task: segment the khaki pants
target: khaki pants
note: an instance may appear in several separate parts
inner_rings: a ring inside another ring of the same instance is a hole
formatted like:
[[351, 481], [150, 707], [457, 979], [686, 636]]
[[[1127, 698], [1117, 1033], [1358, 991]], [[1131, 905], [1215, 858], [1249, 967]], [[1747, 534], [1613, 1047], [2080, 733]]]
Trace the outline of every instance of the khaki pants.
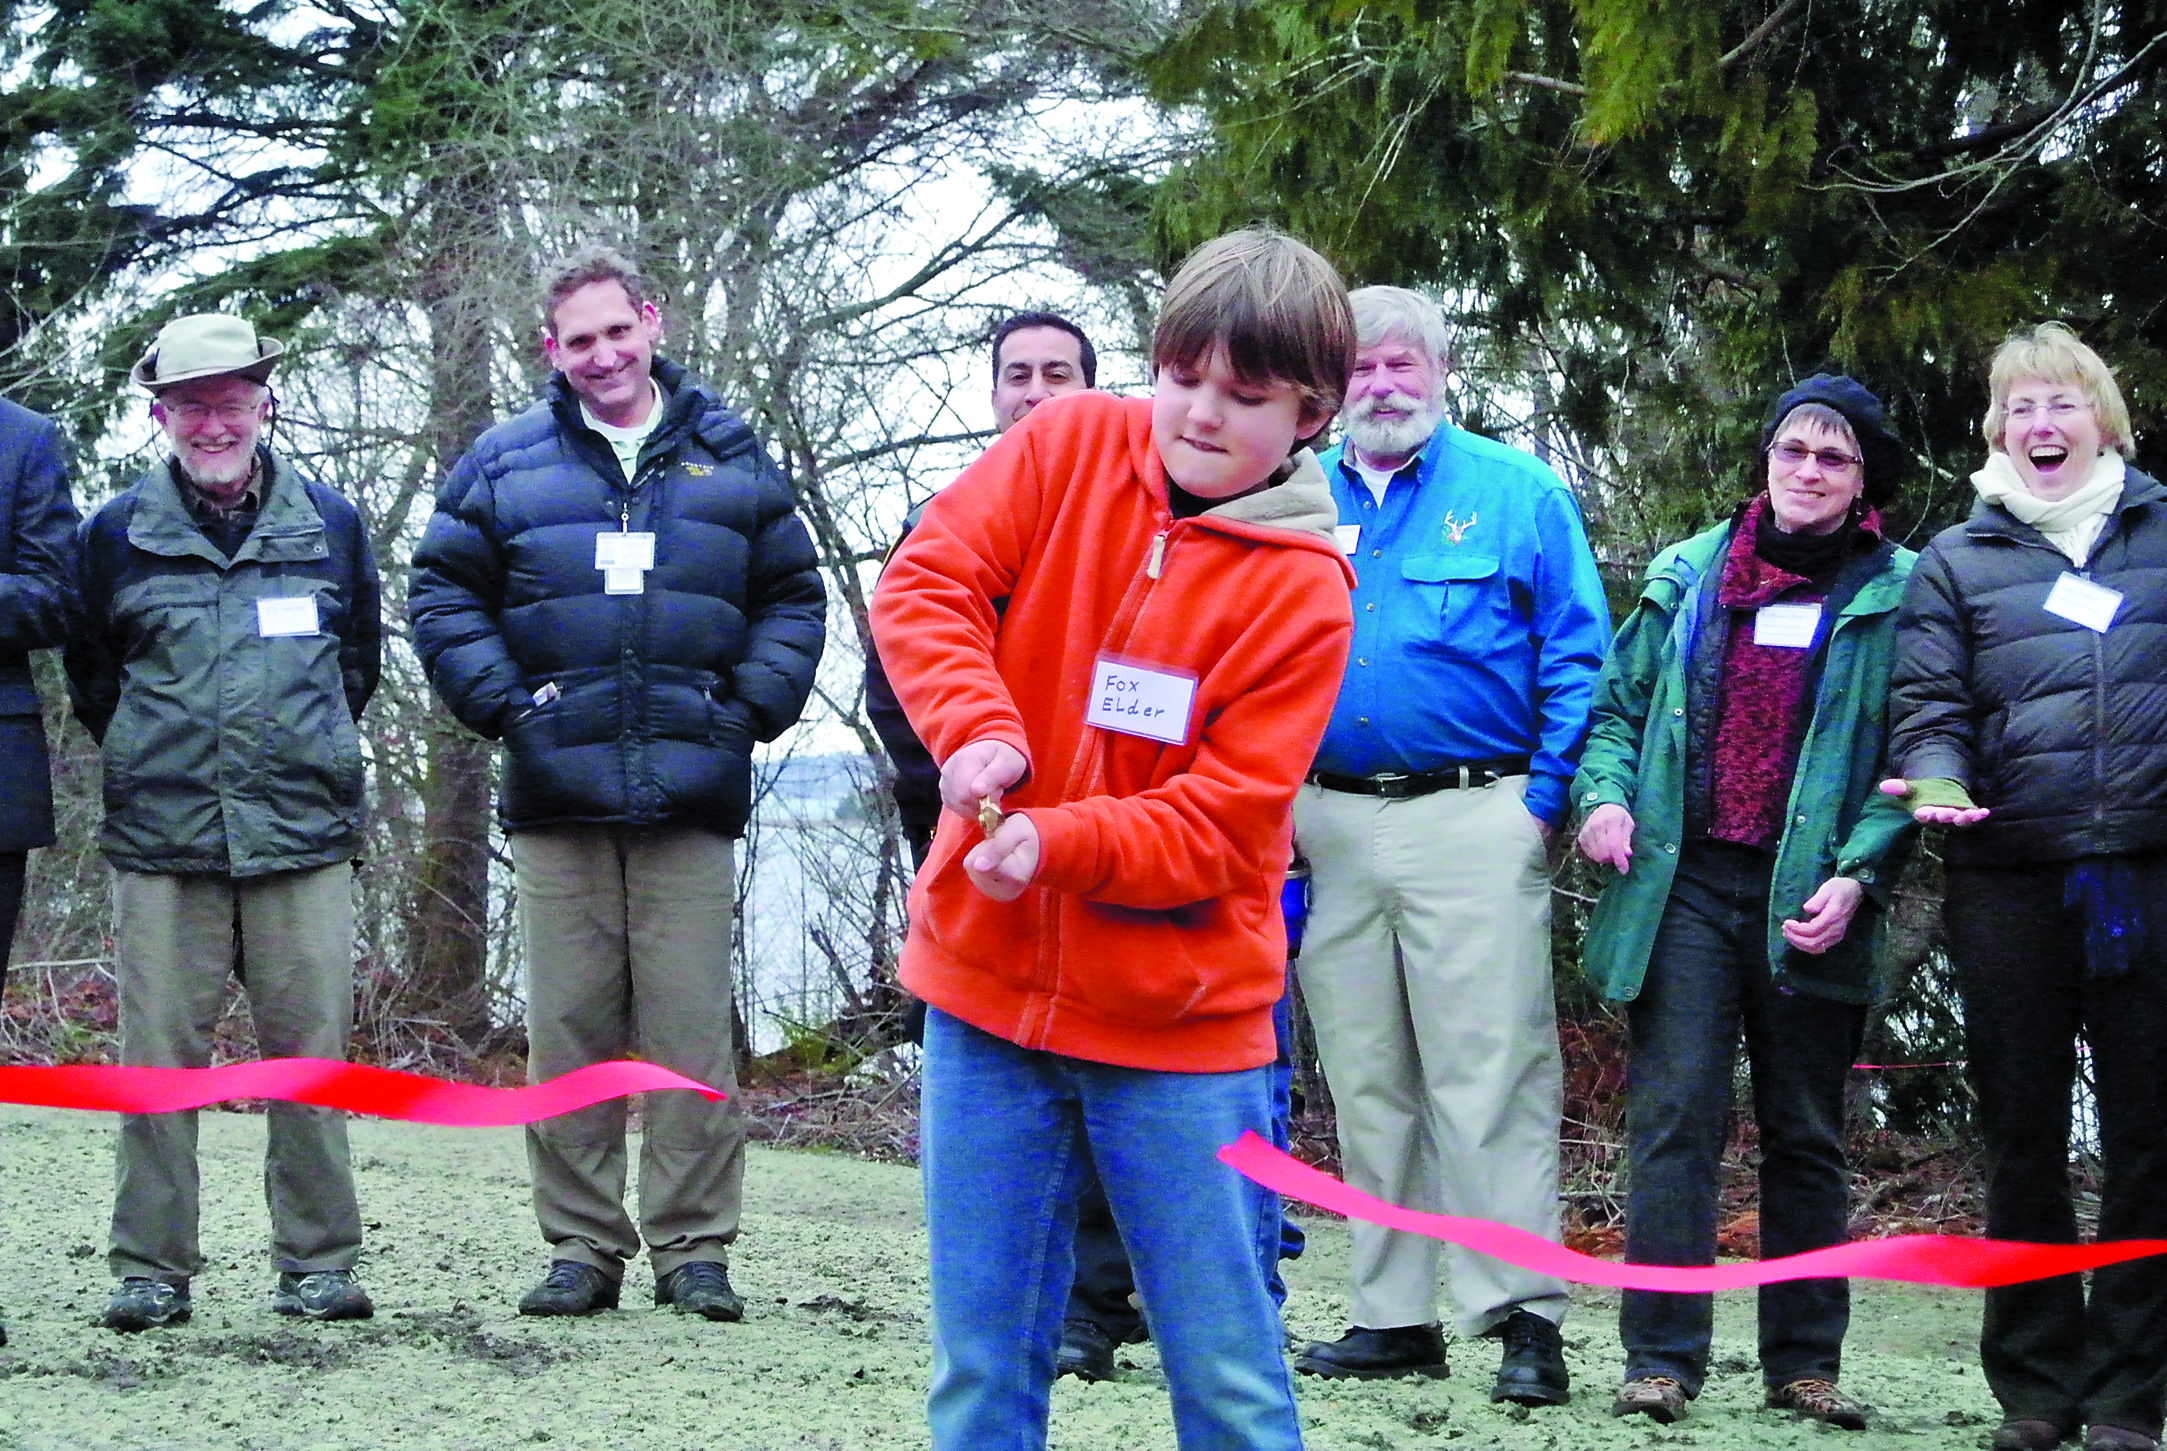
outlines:
[[537, 1218], [554, 1257], [586, 1263], [617, 1279], [645, 1239], [657, 1278], [692, 1260], [722, 1261], [738, 1232], [745, 1133], [735, 1102], [730, 960], [734, 871], [731, 841], [704, 830], [573, 827], [523, 831], [512, 839], [526, 956], [530, 1080], [538, 1082], [637, 1050], [642, 1057], [731, 1094], [719, 1105], [680, 1090], [647, 1094], [640, 1168], [640, 1226], [637, 1232], [623, 1205], [627, 1169], [625, 1101], [615, 1100], [529, 1126], [527, 1138]]
[[[1346, 1182], [1397, 1205], [1498, 1221], [1557, 1240], [1562, 1073], [1550, 973], [1548, 876], [1539, 827], [1523, 806], [1525, 776], [1487, 786], [1392, 801], [1303, 786], [1295, 801], [1296, 842], [1311, 864], [1313, 902], [1297, 971], [1336, 1108]], [[1437, 1322], [1438, 1240], [1355, 1223], [1351, 1320], [1360, 1327], [1387, 1328]], [[1556, 1322], [1568, 1303], [1563, 1283], [1454, 1246], [1445, 1251], [1460, 1335], [1478, 1335], [1521, 1306]]]
[[[121, 1060], [126, 1066], [207, 1067], [228, 976], [238, 972], [245, 987], [262, 1057], [344, 1058], [352, 1019], [353, 916], [350, 863], [250, 878], [117, 873], [117, 946]], [[265, 1189], [271, 1219], [273, 1264], [281, 1273], [353, 1268], [359, 1257], [362, 1236], [343, 1113], [276, 1101], [268, 1108]], [[201, 1269], [196, 1111], [122, 1115], [109, 1265], [114, 1275], [184, 1282]]]

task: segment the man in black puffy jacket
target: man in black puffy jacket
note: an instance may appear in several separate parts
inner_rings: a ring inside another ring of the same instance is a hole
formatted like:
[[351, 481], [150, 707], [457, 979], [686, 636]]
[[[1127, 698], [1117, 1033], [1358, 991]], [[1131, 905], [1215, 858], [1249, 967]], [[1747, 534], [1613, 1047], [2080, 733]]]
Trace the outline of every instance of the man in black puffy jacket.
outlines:
[[[526, 955], [530, 1078], [538, 1082], [628, 1051], [734, 1093], [730, 958], [734, 844], [750, 816], [751, 747], [795, 722], [810, 691], [824, 639], [825, 593], [786, 478], [707, 385], [653, 353], [662, 327], [643, 278], [617, 254], [593, 247], [568, 258], [545, 279], [544, 351], [556, 373], [543, 400], [482, 436], [446, 479], [414, 567], [410, 604], [415, 644], [435, 688], [462, 723], [507, 745], [500, 813], [512, 845]], [[742, 1318], [724, 1264], [739, 1221], [744, 1129], [734, 1104], [667, 1092], [647, 1102], [637, 1232], [625, 1209], [625, 1115], [621, 1100], [551, 1119], [527, 1130], [536, 1210], [553, 1258], [547, 1277], [519, 1303], [526, 1315], [579, 1315], [616, 1307], [623, 1270], [645, 1237], [656, 1278], [655, 1303], [722, 1321]]]

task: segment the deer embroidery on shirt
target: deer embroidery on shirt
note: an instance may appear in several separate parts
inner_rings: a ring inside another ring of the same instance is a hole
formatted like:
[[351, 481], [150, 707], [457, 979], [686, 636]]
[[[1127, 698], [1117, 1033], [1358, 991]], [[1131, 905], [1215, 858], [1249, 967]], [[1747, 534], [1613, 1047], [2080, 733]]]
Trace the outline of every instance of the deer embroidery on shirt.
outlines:
[[1463, 523], [1457, 522], [1453, 512], [1448, 512], [1444, 517], [1444, 530], [1449, 544], [1458, 545], [1467, 531], [1475, 526], [1480, 515], [1471, 511], [1470, 518]]

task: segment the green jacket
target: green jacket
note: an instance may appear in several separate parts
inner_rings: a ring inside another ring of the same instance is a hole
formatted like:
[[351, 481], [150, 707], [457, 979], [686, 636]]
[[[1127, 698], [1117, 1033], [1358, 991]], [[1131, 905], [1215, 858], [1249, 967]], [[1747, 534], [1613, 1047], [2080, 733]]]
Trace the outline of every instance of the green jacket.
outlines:
[[[105, 820], [99, 844], [116, 868], [139, 873], [251, 876], [323, 866], [355, 857], [362, 843], [364, 763], [356, 722], [378, 679], [381, 635], [379, 584], [366, 533], [352, 504], [265, 451], [266, 482], [257, 522], [229, 559], [205, 534], [184, 502], [169, 465], [158, 465], [83, 524], [78, 556], [85, 622], [67, 647], [66, 665], [77, 715], [103, 748]], [[257, 606], [262, 600], [289, 601], [266, 617]]]
[[[1633, 814], [1632, 871], [1622, 877], [1610, 868], [1583, 947], [1583, 969], [1605, 998], [1626, 1002], [1639, 996], [1676, 870], [1685, 829], [1688, 750], [1687, 658], [1704, 608], [1712, 608], [1733, 525], [1727, 521], [1663, 551], [1647, 569], [1640, 601], [1620, 629], [1597, 686], [1587, 745], [1572, 790], [1580, 815], [1614, 802]], [[1792, 950], [1781, 936], [1781, 922], [1833, 874], [1860, 880], [1877, 924], [1914, 825], [1907, 811], [1880, 791], [1897, 610], [1916, 555], [1898, 547], [1841, 608], [1826, 645], [1812, 713], [1794, 773], [1786, 829], [1777, 847], [1767, 921], [1768, 960], [1778, 984], [1837, 1001], [1867, 1003], [1877, 991], [1873, 932], [1857, 919], [1837, 947], [1818, 957]]]

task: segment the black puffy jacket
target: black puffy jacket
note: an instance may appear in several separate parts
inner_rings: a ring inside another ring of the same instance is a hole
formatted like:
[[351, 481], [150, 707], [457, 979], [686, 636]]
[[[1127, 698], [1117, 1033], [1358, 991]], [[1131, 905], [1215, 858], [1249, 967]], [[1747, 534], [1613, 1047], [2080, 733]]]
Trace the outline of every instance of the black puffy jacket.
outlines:
[[[1901, 615], [1892, 686], [1890, 756], [1895, 772], [1908, 778], [1955, 778], [1992, 814], [1978, 825], [1948, 832], [1946, 851], [1951, 866], [2050, 861], [2167, 849], [2167, 488], [2131, 469], [2115, 516], [2107, 522], [2082, 572], [2041, 534], [2000, 507], [1980, 502], [1966, 522], [1942, 532], [1927, 546], [1912, 574]], [[2063, 573], [2080, 573], [2124, 596], [2107, 632], [2099, 633], [2044, 610], [2046, 596]]]
[[[825, 593], [786, 479], [718, 396], [679, 367], [657, 358], [654, 375], [669, 395], [628, 486], [605, 439], [585, 425], [561, 375], [535, 407], [484, 434], [446, 479], [415, 562], [409, 597], [415, 645], [435, 689], [463, 724], [508, 746], [501, 813], [507, 832], [566, 823], [696, 826], [737, 837], [750, 817], [750, 746], [778, 735], [801, 714], [824, 642]], [[596, 561], [596, 534], [622, 527], [656, 534], [655, 557], [642, 594], [606, 595]]]
[[65, 447], [59, 429], [48, 420], [0, 397], [0, 851], [18, 851], [50, 844], [56, 839], [39, 697], [32, 675], [28, 652], [61, 644], [69, 634], [77, 606], [74, 570], [77, 514], [69, 488]]

